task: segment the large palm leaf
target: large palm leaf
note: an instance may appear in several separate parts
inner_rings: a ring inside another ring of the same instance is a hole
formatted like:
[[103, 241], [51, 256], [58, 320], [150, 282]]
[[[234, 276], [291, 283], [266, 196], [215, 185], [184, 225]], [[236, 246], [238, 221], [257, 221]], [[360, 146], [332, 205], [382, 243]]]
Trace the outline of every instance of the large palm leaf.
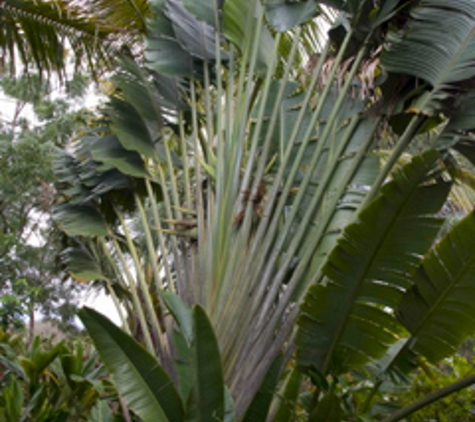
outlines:
[[33, 66], [43, 72], [55, 72], [64, 73], [71, 60], [76, 67], [85, 66], [94, 73], [111, 67], [111, 63], [119, 52], [137, 53], [136, 49], [138, 38], [145, 29], [144, 24], [148, 11], [148, 2], [142, 1], [117, 2], [97, 1], [91, 2], [79, 1], [75, 2], [55, 1], [3, 0], [0, 3], [0, 64], [14, 71], [17, 67], [18, 59], [26, 68]]

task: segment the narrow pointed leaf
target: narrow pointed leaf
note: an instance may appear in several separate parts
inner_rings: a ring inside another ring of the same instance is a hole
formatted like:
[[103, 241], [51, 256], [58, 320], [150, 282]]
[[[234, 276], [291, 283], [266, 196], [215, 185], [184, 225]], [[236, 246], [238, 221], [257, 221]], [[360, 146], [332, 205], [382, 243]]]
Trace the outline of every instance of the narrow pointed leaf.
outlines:
[[215, 420], [223, 420], [224, 416], [225, 404], [224, 382], [222, 370], [221, 357], [216, 337], [212, 326], [205, 312], [201, 307], [197, 305], [193, 309], [193, 321], [194, 325], [193, 336], [193, 342], [191, 350], [191, 375], [193, 383], [190, 400], [190, 406], [187, 413], [187, 422], [207, 422]]
[[156, 359], [132, 338], [115, 325], [103, 315], [87, 307], [79, 311], [79, 317], [84, 324], [106, 366], [113, 376], [117, 389], [131, 409], [145, 422], [176, 422], [183, 421], [183, 410], [180, 398], [168, 376], [159, 365]]
[[172, 292], [163, 290], [159, 293], [166, 306], [172, 314], [176, 322], [179, 326], [184, 337], [189, 346], [191, 344], [193, 337], [193, 319], [192, 312], [188, 305], [176, 294]]
[[287, 377], [284, 384], [278, 393], [279, 401], [276, 407], [273, 422], [289, 422], [287, 421], [292, 420], [295, 414], [302, 381], [303, 375], [297, 368], [293, 368]]

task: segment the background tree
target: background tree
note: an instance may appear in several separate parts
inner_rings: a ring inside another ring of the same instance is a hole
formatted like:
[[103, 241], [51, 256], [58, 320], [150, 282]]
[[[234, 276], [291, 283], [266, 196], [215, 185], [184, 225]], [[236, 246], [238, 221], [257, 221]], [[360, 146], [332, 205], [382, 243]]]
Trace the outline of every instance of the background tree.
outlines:
[[54, 184], [53, 162], [60, 148], [65, 148], [67, 143], [92, 115], [77, 105], [83, 101], [88, 79], [78, 76], [67, 82], [67, 90], [62, 95], [52, 92], [52, 83], [40, 79], [38, 75], [31, 74], [21, 78], [4, 77], [0, 83], [10, 110], [2, 114], [0, 137], [0, 165], [2, 169], [0, 177], [0, 260], [2, 267], [0, 278], [0, 309], [3, 329], [24, 324], [26, 317], [33, 332], [35, 317], [39, 312], [43, 317], [56, 319], [63, 328], [71, 327], [77, 306], [82, 296], [83, 286], [68, 279], [59, 255], [64, 247], [64, 237], [53, 226], [51, 214], [55, 193]]

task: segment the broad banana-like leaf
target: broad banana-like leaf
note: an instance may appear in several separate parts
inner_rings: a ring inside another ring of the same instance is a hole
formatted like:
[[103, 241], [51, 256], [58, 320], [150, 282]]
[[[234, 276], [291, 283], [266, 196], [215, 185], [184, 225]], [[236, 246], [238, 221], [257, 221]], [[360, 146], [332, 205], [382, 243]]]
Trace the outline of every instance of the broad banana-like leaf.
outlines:
[[451, 119], [439, 136], [436, 141], [436, 147], [441, 150], [444, 151], [450, 148], [454, 149], [468, 159], [473, 164], [475, 164], [475, 155], [473, 146], [474, 144], [472, 134], [475, 130], [475, 92], [470, 92], [455, 104], [451, 111]]
[[200, 21], [196, 16], [189, 12], [181, 2], [177, 0], [168, 0], [167, 5], [167, 12], [171, 19], [175, 34], [181, 46], [194, 57], [197, 57], [204, 60], [213, 60], [216, 55], [215, 28], [206, 22]]
[[86, 236], [88, 237], [103, 236], [107, 234], [107, 229], [103, 218], [96, 208], [90, 205], [78, 205], [60, 204], [55, 207], [54, 214], [54, 218], [59, 224], [61, 229], [66, 232], [70, 236]]
[[430, 183], [427, 176], [438, 158], [438, 154], [432, 151], [415, 158], [394, 176], [393, 180], [382, 188], [380, 196], [361, 212], [357, 221], [346, 228], [337, 245], [330, 254], [323, 268], [326, 277], [323, 283], [311, 286], [301, 307], [296, 342], [298, 348], [297, 361], [300, 367], [306, 369], [314, 368], [323, 375], [329, 372], [338, 374], [380, 357], [401, 333], [401, 327], [391, 312], [400, 302], [403, 290], [411, 286], [408, 279], [417, 269], [420, 258], [429, 248], [439, 230], [442, 221], [433, 214], [438, 212], [448, 194], [450, 183]]
[[[397, 315], [400, 321], [411, 334], [410, 340], [406, 342], [406, 348], [424, 356], [430, 361], [435, 363], [455, 353], [458, 347], [466, 338], [475, 333], [475, 215], [473, 211], [452, 228], [449, 232], [431, 251], [424, 259], [419, 269], [414, 276], [414, 285], [404, 297], [398, 309]], [[398, 358], [408, 357], [403, 348]]]
[[84, 307], [78, 314], [89, 333], [104, 363], [112, 375], [119, 392], [132, 410], [145, 422], [179, 422], [184, 420], [184, 412], [180, 398], [167, 374], [162, 369], [155, 358], [146, 351], [143, 347], [104, 316], [90, 308]]
[[[216, 56], [216, 46], [214, 2], [207, 2], [208, 8], [199, 8], [198, 4], [185, 3], [175, 0], [170, 0], [166, 2], [156, 2], [152, 7], [156, 14], [155, 18], [150, 22], [147, 42], [146, 57], [149, 63], [149, 67], [162, 74], [173, 78], [180, 77], [195, 77], [203, 72], [203, 61], [213, 61]], [[227, 53], [223, 51], [221, 58], [226, 57]], [[210, 12], [211, 4], [213, 10]]]
[[182, 2], [187, 9], [200, 21], [205, 22], [211, 26], [216, 27], [216, 17], [215, 5], [217, 4], [220, 9], [225, 0], [212, 1], [208, 0], [182, 0]]
[[[138, 177], [146, 177], [147, 175], [142, 157], [136, 152], [131, 150], [127, 150], [123, 145], [127, 145], [125, 141], [121, 140], [126, 138], [126, 135], [117, 126], [116, 129], [122, 139], [115, 136], [107, 136], [96, 139], [98, 140], [91, 146], [91, 152], [92, 158], [98, 162], [102, 163], [106, 166], [103, 170], [108, 170], [110, 167], [118, 169], [122, 174]], [[128, 115], [134, 123], [138, 122], [129, 113]], [[137, 132], [140, 134], [139, 124], [137, 124], [136, 125]], [[133, 139], [127, 138], [129, 142], [133, 142]]]
[[193, 309], [193, 342], [191, 346], [191, 352], [190, 375], [192, 379], [192, 387], [189, 405], [187, 412], [187, 422], [206, 422], [214, 420], [223, 420], [225, 408], [225, 393], [220, 351], [214, 332], [213, 328], [205, 312], [198, 304]]
[[187, 403], [189, 399], [193, 381], [190, 376], [190, 369], [191, 355], [190, 346], [185, 339], [184, 335], [179, 330], [174, 330], [172, 334], [175, 360], [174, 366], [178, 382], [178, 389], [182, 399], [183, 403]]
[[431, 110], [433, 102], [442, 99], [445, 95], [443, 91], [475, 76], [475, 70], [473, 63], [475, 56], [475, 3], [469, 0], [456, 0], [449, 2], [441, 0], [429, 0], [421, 2], [412, 12], [412, 17], [404, 36], [395, 35], [387, 50], [382, 54], [382, 65], [391, 72], [408, 74], [423, 79], [432, 85], [432, 92], [429, 96], [425, 96], [415, 107], [420, 107], [424, 113]]

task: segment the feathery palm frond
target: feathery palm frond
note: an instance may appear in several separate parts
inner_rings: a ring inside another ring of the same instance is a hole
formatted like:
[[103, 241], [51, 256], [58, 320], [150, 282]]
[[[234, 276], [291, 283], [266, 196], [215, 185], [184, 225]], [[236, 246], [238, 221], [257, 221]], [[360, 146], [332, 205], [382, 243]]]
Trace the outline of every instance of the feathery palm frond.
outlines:
[[[71, 57], [76, 67], [85, 66], [94, 73], [108, 67], [121, 50], [134, 51], [134, 46], [137, 42], [137, 38], [144, 29], [144, 22], [147, 11], [147, 3], [130, 2], [129, 8], [121, 7], [115, 2], [113, 10], [108, 9], [105, 17], [105, 5], [100, 9], [101, 13], [96, 16], [90, 4], [82, 2], [72, 3], [61, 0], [49, 1], [14, 0], [0, 0], [0, 65], [9, 67], [12, 72], [16, 69], [19, 61], [26, 67], [34, 66], [42, 72], [56, 72], [63, 74]], [[131, 28], [130, 13], [132, 9], [136, 12], [135, 26]]]

